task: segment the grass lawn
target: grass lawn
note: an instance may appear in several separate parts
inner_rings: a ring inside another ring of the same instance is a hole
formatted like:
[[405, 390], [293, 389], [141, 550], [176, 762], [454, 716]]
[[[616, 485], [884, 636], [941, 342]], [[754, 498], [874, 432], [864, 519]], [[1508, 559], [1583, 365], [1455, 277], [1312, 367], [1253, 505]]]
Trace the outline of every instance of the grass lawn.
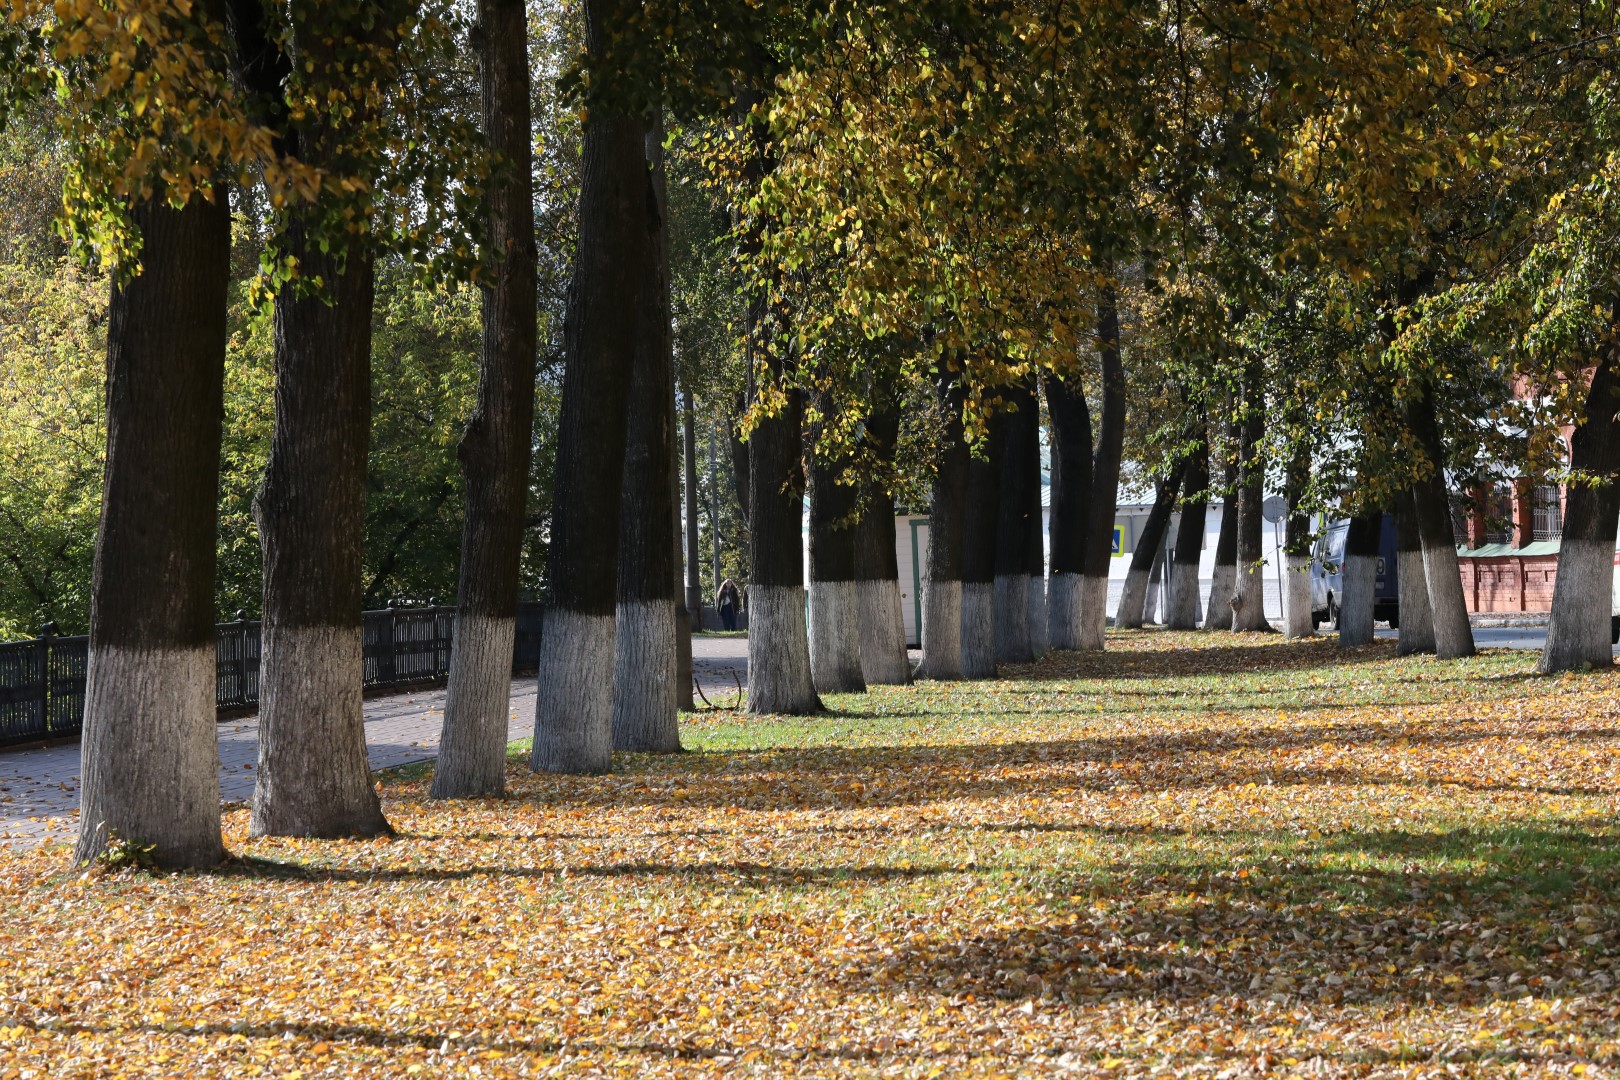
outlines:
[[66, 874], [64, 849], [0, 857], [0, 1075], [373, 1076], [661, 1074], [944, 1076], [1063, 1073], [1612, 1075], [1620, 1069], [1620, 727], [1620, 674], [1537, 678], [1529, 654], [1500, 652], [1461, 662], [1395, 659], [1388, 642], [1346, 653], [1328, 642], [1285, 643], [1272, 636], [1111, 633], [1106, 656], [1057, 655], [996, 682], [892, 689], [829, 699], [830, 715], [791, 722], [699, 713], [683, 731], [691, 755], [624, 758], [610, 778], [534, 777], [514, 752], [508, 800], [429, 805], [425, 767], [385, 776], [382, 792], [399, 837], [381, 842], [248, 841], [244, 810], [226, 818], [234, 863], [210, 875]]

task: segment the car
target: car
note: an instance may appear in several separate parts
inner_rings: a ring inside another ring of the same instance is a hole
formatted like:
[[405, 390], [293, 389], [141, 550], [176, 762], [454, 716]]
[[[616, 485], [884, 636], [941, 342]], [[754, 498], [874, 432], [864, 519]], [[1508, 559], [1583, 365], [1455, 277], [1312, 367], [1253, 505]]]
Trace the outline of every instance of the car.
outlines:
[[[1334, 519], [1327, 523], [1314, 548], [1309, 569], [1313, 627], [1318, 628], [1325, 622], [1336, 629], [1343, 592], [1342, 568], [1350, 519]], [[1395, 523], [1392, 515], [1385, 514], [1381, 516], [1379, 544], [1375, 575], [1374, 620], [1387, 622], [1391, 627], [1399, 627], [1399, 613]], [[1616, 607], [1616, 625], [1620, 627], [1620, 607]], [[1617, 568], [1620, 568], [1620, 554], [1617, 554]]]

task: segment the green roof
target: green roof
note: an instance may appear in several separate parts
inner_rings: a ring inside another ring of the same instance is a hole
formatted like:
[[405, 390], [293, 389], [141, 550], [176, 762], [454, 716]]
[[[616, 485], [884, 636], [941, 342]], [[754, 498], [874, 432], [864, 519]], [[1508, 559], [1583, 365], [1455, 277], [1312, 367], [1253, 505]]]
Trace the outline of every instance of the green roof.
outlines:
[[1558, 555], [1562, 541], [1556, 540], [1533, 542], [1522, 547], [1516, 547], [1506, 544], [1487, 544], [1473, 549], [1458, 547], [1458, 558], [1536, 557]]

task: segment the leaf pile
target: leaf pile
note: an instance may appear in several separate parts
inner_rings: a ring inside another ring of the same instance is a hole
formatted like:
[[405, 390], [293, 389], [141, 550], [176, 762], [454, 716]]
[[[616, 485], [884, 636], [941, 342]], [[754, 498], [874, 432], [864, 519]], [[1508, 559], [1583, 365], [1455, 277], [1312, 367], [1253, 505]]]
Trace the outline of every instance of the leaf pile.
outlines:
[[421, 768], [383, 777], [384, 800], [401, 835], [381, 842], [248, 841], [243, 810], [227, 817], [233, 863], [208, 875], [63, 874], [63, 849], [6, 857], [0, 866], [0, 1076], [1038, 1075], [1103, 1072], [1203, 1075], [1602, 1075], [1620, 1070], [1619, 674], [1533, 678], [1528, 655], [1496, 653], [1465, 661], [1395, 660], [1386, 644], [1344, 653], [1329, 643], [1148, 633], [1119, 635], [1104, 656], [1053, 656], [1000, 682], [889, 689], [833, 700], [831, 715], [787, 722], [706, 715], [683, 733], [700, 752], [665, 760], [630, 756], [610, 778], [532, 777], [514, 754], [507, 800], [433, 805]]

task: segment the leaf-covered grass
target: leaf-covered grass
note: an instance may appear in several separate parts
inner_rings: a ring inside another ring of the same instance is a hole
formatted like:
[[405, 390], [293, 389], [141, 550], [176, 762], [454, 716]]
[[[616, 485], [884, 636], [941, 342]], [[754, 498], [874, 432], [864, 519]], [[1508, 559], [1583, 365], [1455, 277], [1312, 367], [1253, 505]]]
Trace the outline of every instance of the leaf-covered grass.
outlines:
[[1055, 655], [997, 682], [887, 689], [829, 700], [829, 716], [780, 721], [706, 712], [690, 718], [679, 758], [624, 757], [610, 778], [532, 777], [515, 747], [508, 800], [429, 804], [426, 768], [389, 774], [381, 789], [399, 837], [381, 842], [248, 841], [245, 811], [227, 816], [234, 863], [212, 875], [65, 874], [63, 850], [8, 858], [0, 882], [0, 1065], [57, 1076], [143, 1071], [165, 1075], [590, 1075], [1044, 1075], [1070, 1070], [1205, 1074], [1610, 1073], [1620, 1069], [1620, 828], [1620, 674], [1533, 678], [1530, 655], [1496, 652], [1469, 661], [1396, 660], [1386, 643], [1355, 651], [1265, 637], [1117, 633], [1104, 656]]

